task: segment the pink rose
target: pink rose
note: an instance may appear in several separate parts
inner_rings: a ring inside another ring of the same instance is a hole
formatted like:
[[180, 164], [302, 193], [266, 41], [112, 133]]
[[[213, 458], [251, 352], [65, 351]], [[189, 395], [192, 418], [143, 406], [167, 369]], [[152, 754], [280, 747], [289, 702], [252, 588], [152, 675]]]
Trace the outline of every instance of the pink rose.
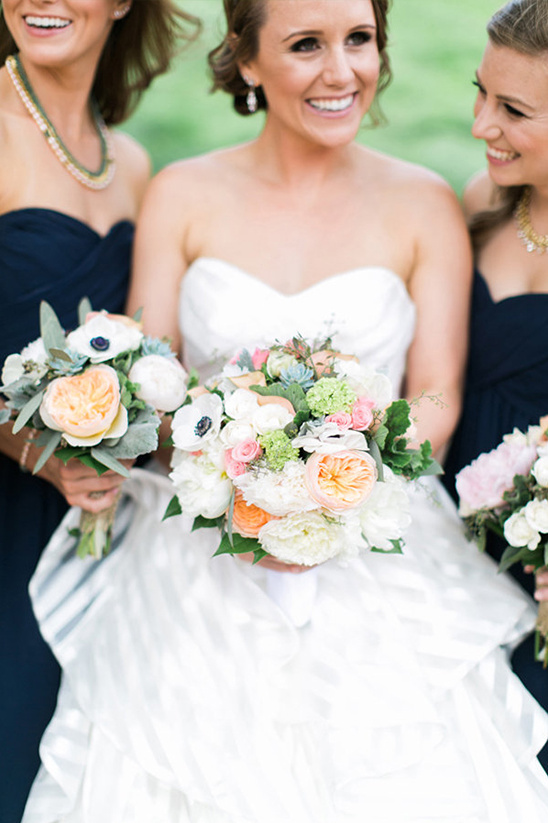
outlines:
[[255, 350], [252, 355], [252, 361], [254, 369], [260, 370], [263, 364], [267, 361], [270, 351], [266, 349], [255, 348]]
[[352, 428], [355, 430], [360, 431], [368, 429], [372, 423], [374, 418], [373, 412], [372, 410], [375, 402], [363, 396], [355, 402], [352, 411]]
[[482, 453], [470, 465], [463, 468], [456, 476], [456, 487], [460, 500], [460, 512], [464, 517], [482, 509], [492, 509], [504, 505], [503, 493], [513, 487], [513, 479], [516, 474], [527, 476], [536, 458], [536, 449], [534, 445], [525, 445], [508, 442], [502, 442], [497, 448], [487, 453]]
[[236, 461], [244, 463], [247, 463], [257, 458], [262, 453], [262, 449], [257, 441], [251, 438], [247, 438], [239, 443], [231, 449], [231, 458]]
[[224, 454], [225, 462], [225, 469], [227, 474], [230, 479], [233, 479], [245, 473], [246, 469], [246, 464], [241, 461], [235, 460], [232, 453], [233, 449], [226, 449]]
[[328, 415], [325, 419], [325, 422], [332, 422], [336, 424], [340, 430], [347, 430], [351, 428], [353, 422], [352, 415], [343, 411]]
[[335, 512], [358, 507], [370, 496], [377, 479], [377, 468], [374, 459], [363, 451], [345, 450], [333, 453], [316, 452], [306, 461], [305, 484], [312, 498], [323, 507]]

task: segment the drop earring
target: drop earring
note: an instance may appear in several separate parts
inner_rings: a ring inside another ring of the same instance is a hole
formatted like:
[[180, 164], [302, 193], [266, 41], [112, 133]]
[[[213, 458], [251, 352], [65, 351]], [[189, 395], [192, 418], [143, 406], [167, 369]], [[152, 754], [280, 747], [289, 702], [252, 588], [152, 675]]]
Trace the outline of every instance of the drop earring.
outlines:
[[244, 79], [249, 88], [246, 98], [246, 103], [249, 113], [254, 114], [257, 110], [258, 106], [258, 102], [257, 97], [255, 90], [255, 85], [251, 79], [245, 77]]

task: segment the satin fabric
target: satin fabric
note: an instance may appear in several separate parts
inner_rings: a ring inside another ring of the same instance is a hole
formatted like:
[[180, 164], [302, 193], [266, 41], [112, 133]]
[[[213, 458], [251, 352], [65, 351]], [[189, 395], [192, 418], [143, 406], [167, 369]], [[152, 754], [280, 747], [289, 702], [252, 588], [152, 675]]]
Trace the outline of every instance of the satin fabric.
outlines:
[[[15, 462], [0, 454], [0, 820], [4, 823], [20, 823], [27, 795], [39, 765], [38, 747], [41, 736], [54, 710], [59, 683], [59, 667], [39, 633], [26, 589], [39, 556], [67, 509], [64, 499], [51, 485], [29, 474], [22, 473]], [[132, 224], [120, 222], [104, 237], [71, 216], [47, 209], [26, 208], [0, 215], [0, 366], [9, 353], [17, 352], [39, 335], [39, 303], [43, 298], [52, 305], [66, 329], [77, 325], [77, 304], [81, 297], [88, 296], [94, 307], [122, 311], [128, 282]]]
[[[270, 572], [227, 556], [211, 558], [218, 539], [211, 530], [192, 532], [184, 517], [160, 521], [173, 490], [165, 476], [134, 470], [117, 515], [113, 553], [101, 562], [75, 559], [70, 529], [77, 521], [79, 511], [71, 511], [50, 542], [31, 584], [33, 603], [44, 634], [63, 666], [64, 676], [57, 709], [41, 745], [43, 765], [27, 805], [24, 823], [151, 823], [364, 823], [513, 823], [545, 821], [548, 813], [548, 783], [534, 756], [548, 736], [548, 718], [509, 670], [506, 648], [531, 627], [535, 615], [530, 601], [465, 539], [456, 511], [436, 480], [425, 481], [412, 490], [412, 520], [403, 557], [365, 554], [343, 566], [333, 560], [301, 576]], [[188, 364], [213, 372], [236, 347], [286, 339], [289, 334], [334, 332], [334, 345], [389, 373], [398, 387], [415, 324], [415, 309], [401, 280], [385, 268], [369, 267], [337, 275], [293, 296], [285, 296], [224, 261], [201, 259], [192, 266], [184, 280], [179, 308]]]

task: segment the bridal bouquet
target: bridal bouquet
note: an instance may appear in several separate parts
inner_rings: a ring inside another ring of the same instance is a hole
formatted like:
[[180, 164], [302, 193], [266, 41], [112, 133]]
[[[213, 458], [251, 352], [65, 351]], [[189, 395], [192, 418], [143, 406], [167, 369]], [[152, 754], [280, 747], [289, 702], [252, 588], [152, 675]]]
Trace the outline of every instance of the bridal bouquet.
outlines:
[[[459, 472], [456, 478], [456, 486], [460, 500], [459, 511], [465, 522], [471, 535], [477, 540], [480, 548], [484, 550], [487, 531], [491, 531], [504, 539], [508, 545], [501, 558], [500, 567], [503, 571], [518, 561], [536, 572], [547, 567], [548, 561], [548, 418], [543, 418], [538, 426], [530, 426], [526, 432], [515, 429], [511, 434], [505, 435], [501, 444], [491, 451], [483, 454]], [[539, 605], [536, 636], [544, 642], [544, 666], [548, 666], [548, 601]]]
[[[6, 407], [0, 411], [0, 424], [14, 419], [14, 434], [26, 426], [39, 435], [34, 442], [43, 450], [33, 470], [37, 473], [53, 454], [65, 462], [74, 457], [101, 474], [109, 469], [128, 477], [128, 471], [120, 461], [152, 452], [158, 447], [159, 412], [172, 412], [182, 404], [186, 396], [187, 375], [166, 342], [144, 336], [138, 321], [124, 316], [92, 311], [88, 300], [82, 300], [79, 307], [80, 326], [68, 333], [64, 331], [53, 309], [44, 301], [40, 308], [40, 338], [30, 343], [19, 353], [10, 354], [4, 363], [0, 391], [7, 399]], [[115, 506], [97, 514], [82, 511], [78, 555], [99, 557], [109, 550], [111, 528], [115, 511]]]
[[221, 538], [216, 554], [254, 552], [255, 562], [268, 554], [290, 563], [313, 565], [337, 556], [343, 558], [356, 554], [360, 547], [394, 553], [402, 551], [404, 530], [411, 520], [404, 480], [438, 472], [428, 441], [417, 448], [409, 447], [410, 405], [404, 400], [391, 401], [391, 382], [383, 375], [360, 365], [356, 358], [334, 351], [330, 339], [311, 343], [298, 336], [285, 344], [240, 351], [210, 384], [193, 388], [172, 421], [173, 456], [171, 478], [176, 491], [165, 516], [182, 513], [194, 518], [194, 528], [219, 527]]

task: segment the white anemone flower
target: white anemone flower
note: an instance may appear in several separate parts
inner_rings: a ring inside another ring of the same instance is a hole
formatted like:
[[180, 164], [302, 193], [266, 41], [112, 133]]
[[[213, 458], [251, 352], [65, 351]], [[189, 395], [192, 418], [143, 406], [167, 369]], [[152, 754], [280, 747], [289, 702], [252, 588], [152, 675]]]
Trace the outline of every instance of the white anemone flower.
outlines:
[[217, 394], [210, 393], [201, 395], [194, 399], [192, 403], [179, 409], [174, 416], [172, 421], [173, 441], [175, 447], [184, 451], [199, 451], [205, 443], [212, 440], [218, 436], [220, 429], [223, 410], [223, 404], [221, 399]]

